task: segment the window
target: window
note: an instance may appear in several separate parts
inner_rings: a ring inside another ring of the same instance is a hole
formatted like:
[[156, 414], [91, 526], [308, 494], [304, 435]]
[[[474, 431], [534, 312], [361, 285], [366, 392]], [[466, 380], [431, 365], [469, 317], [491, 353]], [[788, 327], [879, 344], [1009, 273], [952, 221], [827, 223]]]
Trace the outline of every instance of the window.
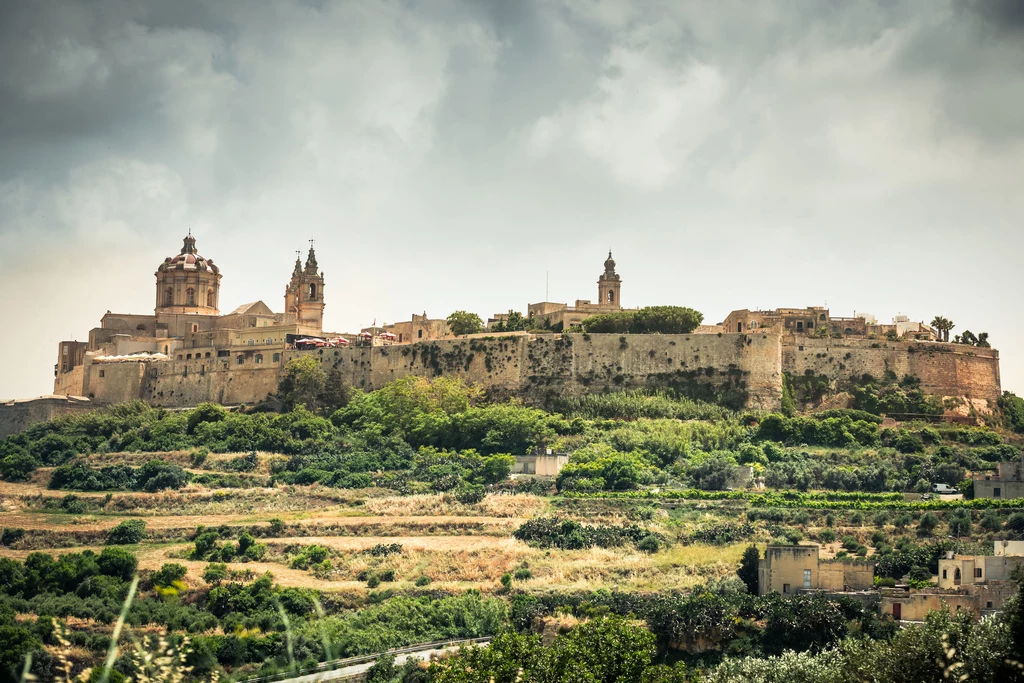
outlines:
[[961, 570], [958, 568], [956, 568], [954, 574], [954, 581], [960, 581], [961, 579]]
[[993, 490], [993, 497], [996, 498], [1000, 498], [1001, 496], [1001, 488], [999, 487], [994, 487]]
[[819, 320], [822, 321], [826, 321], [826, 315], [822, 313], [821, 315], [820, 313]]
[[171, 305], [173, 302], [173, 289], [169, 287], [165, 290], [164, 297], [164, 305]]
[[152, 368], [150, 372], [150, 377], [153, 379], [157, 379], [158, 375], [158, 371], [156, 368]]
[[986, 609], [992, 609], [993, 607], [993, 602], [991, 601], [987, 601], [986, 604]]
[[63, 348], [62, 346], [62, 354], [66, 356], [68, 355], [68, 347], [64, 346]]
[[783, 587], [783, 593], [786, 594], [790, 593], [790, 584], [784, 582]]
[[206, 352], [204, 355], [205, 358], [210, 358], [211, 355], [210, 352]]
[[212, 288], [208, 290], [206, 303], [207, 307], [215, 307], [214, 298], [214, 292]]
[[229, 357], [231, 353], [227, 350], [218, 350], [217, 355], [217, 357]]
[[192, 356], [192, 354], [190, 353], [188, 354], [186, 354], [186, 360], [191, 360]]
[[799, 352], [800, 351], [804, 351], [804, 346], [803, 347], [802, 345], [798, 347]]
[[943, 569], [942, 572], [942, 577], [943, 579], [947, 579], [947, 574], [948, 570], [947, 569]]
[[422, 338], [423, 334], [423, 330], [421, 329], [417, 331], [417, 336], [418, 338]]
[[803, 572], [803, 588], [811, 588], [811, 570], [806, 568]]
[[615, 294], [613, 290], [608, 291], [608, 303], [614, 303], [615, 299]]
[[102, 377], [106, 376], [105, 375], [105, 371], [101, 369], [99, 372], [99, 376]]
[[744, 323], [740, 322], [738, 323], [737, 324], [737, 332], [740, 333], [743, 331], [743, 324]]
[[199, 330], [199, 325], [197, 324], [193, 324], [192, 327], [192, 331], [193, 333], [197, 333]]
[[241, 365], [244, 363], [244, 356], [240, 355], [236, 357], [236, 364]]
[[164, 354], [167, 354], [168, 352], [168, 347], [169, 346], [165, 345], [164, 350]]
[[401, 332], [398, 337], [398, 341], [401, 342], [403, 341], [403, 335]]
[[274, 343], [274, 339], [272, 338], [266, 338], [265, 340], [265, 344], [270, 345]]
[[317, 286], [314, 282], [309, 285], [309, 300], [316, 300], [317, 296]]
[[186, 306], [194, 306], [196, 301], [195, 294], [195, 288], [186, 288]]
[[252, 346], [256, 345], [255, 344], [255, 339], [250, 338], [250, 339], [247, 340], [247, 345]]
[[975, 578], [982, 578], [983, 574], [982, 572], [982, 568], [975, 567], [974, 574]]
[[254, 358], [254, 362], [257, 364], [262, 364], [263, 360], [263, 358], [262, 354], [256, 354]]
[[273, 357], [273, 362], [276, 363], [280, 362], [280, 353], [274, 353], [272, 359]]
[[183, 358], [184, 357], [180, 354], [177, 355], [177, 360], [182, 360]]

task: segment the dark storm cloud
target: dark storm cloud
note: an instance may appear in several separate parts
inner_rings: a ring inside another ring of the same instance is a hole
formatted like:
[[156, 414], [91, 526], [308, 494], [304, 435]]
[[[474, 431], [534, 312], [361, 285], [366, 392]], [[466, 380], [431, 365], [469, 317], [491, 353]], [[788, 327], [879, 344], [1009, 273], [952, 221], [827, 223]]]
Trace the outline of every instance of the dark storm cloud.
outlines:
[[[583, 299], [610, 244], [625, 274], [629, 303], [693, 303], [717, 320], [732, 307], [821, 304], [922, 317], [940, 313], [988, 329], [997, 343], [1024, 337], [982, 290], [936, 282], [936, 273], [984, 274], [1005, 289], [1024, 211], [1016, 184], [1024, 157], [1021, 3], [928, 0], [820, 2], [561, 0], [407, 0], [258, 3], [238, 0], [0, 2], [0, 253], [20, 256], [0, 273], [0, 286], [13, 292], [42, 267], [56, 296], [75, 296], [67, 316], [41, 321], [40, 334], [57, 339], [84, 333], [105, 309], [144, 310], [151, 305], [147, 277], [190, 226], [200, 235], [200, 248], [225, 269], [224, 299], [235, 304], [261, 297], [275, 308], [295, 250], [315, 233], [331, 290], [327, 322], [345, 330], [427, 309], [432, 316], [463, 307], [487, 315], [543, 296], [547, 272], [556, 300]], [[49, 346], [8, 379], [8, 386], [43, 389]], [[1004, 347], [1004, 377], [1024, 379], [1024, 349]], [[29, 301], [12, 296], [27, 316], [40, 317]]]

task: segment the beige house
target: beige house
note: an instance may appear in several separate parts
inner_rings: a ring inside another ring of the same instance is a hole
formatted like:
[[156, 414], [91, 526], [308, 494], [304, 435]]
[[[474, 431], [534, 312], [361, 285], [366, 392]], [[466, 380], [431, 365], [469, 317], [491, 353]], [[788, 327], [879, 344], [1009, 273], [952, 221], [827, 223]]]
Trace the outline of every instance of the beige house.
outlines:
[[556, 477], [569, 460], [569, 455], [564, 453], [555, 453], [550, 449], [546, 449], [546, 452], [520, 456], [515, 456], [516, 461], [511, 471], [512, 474], [534, 475], [544, 477]]
[[994, 541], [994, 555], [961, 555], [950, 552], [938, 564], [938, 587], [912, 591], [890, 590], [883, 591], [879, 612], [899, 621], [922, 621], [929, 611], [940, 610], [954, 611], [965, 610], [979, 616], [1001, 610], [1008, 599], [1016, 593], [1018, 587], [1013, 579], [1014, 570], [1024, 566], [1024, 541]]
[[975, 498], [1024, 498], [1024, 463], [1016, 461], [1012, 462], [999, 463], [997, 467], [997, 474], [974, 474], [973, 479], [974, 494]]
[[867, 590], [873, 586], [874, 564], [862, 561], [820, 561], [820, 545], [768, 545], [764, 558], [759, 561], [758, 574], [758, 594], [763, 595], [773, 592], [789, 595], [808, 590], [843, 591]]
[[832, 336], [853, 337], [884, 336], [892, 330], [902, 339], [936, 340], [937, 332], [922, 322], [912, 322], [905, 316], [896, 316], [891, 325], [878, 324], [873, 315], [862, 314], [851, 317], [833, 317], [826, 307], [813, 306], [802, 308], [780, 308], [769, 310], [757, 310], [741, 309], [732, 311], [720, 325], [726, 333], [741, 333], [767, 329], [804, 336], [812, 336], [822, 327]]

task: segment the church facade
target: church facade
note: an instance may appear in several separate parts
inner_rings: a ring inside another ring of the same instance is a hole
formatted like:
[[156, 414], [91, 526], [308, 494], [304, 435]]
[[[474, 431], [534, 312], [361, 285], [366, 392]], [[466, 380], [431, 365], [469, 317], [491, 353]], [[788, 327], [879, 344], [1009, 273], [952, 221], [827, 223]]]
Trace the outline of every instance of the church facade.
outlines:
[[299, 336], [323, 336], [324, 274], [319, 268], [312, 245], [304, 264], [298, 256], [284, 295], [284, 312], [276, 313], [262, 301], [247, 303], [222, 316], [219, 308], [222, 273], [214, 261], [199, 254], [194, 236], [188, 234], [178, 254], [166, 258], [155, 271], [155, 306], [153, 314], [119, 314], [108, 311], [101, 319], [99, 327], [90, 330], [87, 341], [61, 341], [55, 366], [54, 394], [90, 397], [90, 386], [104, 379], [112, 364], [144, 360], [241, 359], [260, 364], [280, 358], [289, 341]]

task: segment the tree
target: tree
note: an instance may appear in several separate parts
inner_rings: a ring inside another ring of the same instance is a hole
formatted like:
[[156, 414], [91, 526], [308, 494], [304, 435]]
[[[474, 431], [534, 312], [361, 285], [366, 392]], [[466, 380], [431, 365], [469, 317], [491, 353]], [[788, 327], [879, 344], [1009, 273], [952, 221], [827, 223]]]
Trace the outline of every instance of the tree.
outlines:
[[634, 316], [632, 332], [637, 333], [689, 334], [700, 325], [703, 320], [703, 314], [691, 308], [676, 306], [650, 306], [639, 309]]
[[949, 342], [949, 332], [956, 326], [953, 322], [941, 316], [936, 316], [930, 323], [932, 327], [937, 330], [940, 341]]
[[459, 310], [450, 314], [446, 320], [451, 334], [458, 336], [478, 333], [482, 330], [483, 322], [478, 315], [463, 310]]
[[926, 512], [921, 518], [918, 523], [918, 532], [924, 535], [930, 535], [938, 525], [939, 521], [937, 516], [932, 512]]
[[758, 569], [760, 557], [759, 551], [756, 546], [752, 544], [746, 548], [741, 559], [740, 567], [737, 571], [737, 575], [744, 583], [747, 587], [748, 592], [753, 595], [758, 594]]
[[505, 321], [500, 321], [495, 327], [496, 331], [503, 331], [507, 332], [516, 331], [524, 331], [530, 329], [532, 322], [529, 318], [524, 318], [518, 311], [509, 310]]
[[141, 543], [145, 535], [146, 524], [143, 520], [137, 519], [130, 519], [122, 522], [115, 527], [109, 532], [106, 540], [106, 544], [111, 545], [129, 545]]
[[322, 404], [322, 397], [327, 387], [327, 374], [323, 369], [315, 356], [305, 355], [288, 361], [284, 369], [284, 373], [279, 382], [278, 393], [283, 401], [286, 410], [291, 410], [295, 405], [304, 404], [311, 412], [317, 412]]

